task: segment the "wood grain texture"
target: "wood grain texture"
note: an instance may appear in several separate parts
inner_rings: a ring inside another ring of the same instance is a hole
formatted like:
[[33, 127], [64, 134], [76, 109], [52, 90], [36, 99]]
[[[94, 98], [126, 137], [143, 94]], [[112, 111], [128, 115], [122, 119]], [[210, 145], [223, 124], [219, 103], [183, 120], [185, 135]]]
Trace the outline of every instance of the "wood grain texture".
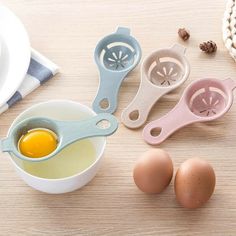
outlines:
[[[0, 235], [48, 236], [87, 235], [195, 235], [236, 235], [236, 103], [222, 119], [206, 124], [195, 124], [185, 128], [176, 133], [160, 146], [168, 151], [173, 158], [175, 171], [186, 158], [200, 157], [209, 161], [215, 168], [217, 180], [215, 192], [212, 198], [203, 208], [196, 210], [185, 210], [176, 203], [173, 188], [173, 181], [168, 189], [160, 195], [146, 195], [140, 192], [133, 183], [132, 170], [137, 159], [142, 153], [150, 148], [141, 138], [141, 130], [131, 131], [121, 125], [117, 133], [109, 139], [102, 167], [94, 180], [82, 189], [68, 194], [53, 196], [37, 192], [26, 185], [16, 174], [7, 155], [1, 155], [0, 162]], [[148, 120], [160, 117], [174, 106], [185, 86], [192, 80], [203, 77], [236, 78], [236, 64], [230, 57], [222, 42], [221, 22], [226, 2], [221, 0], [174, 0], [170, 1], [162, 0], [66, 0], [2, 0], [1, 3], [6, 4], [21, 18], [29, 33], [33, 47], [46, 55], [61, 67], [61, 74], [38, 89], [0, 117], [0, 136], [4, 136], [13, 120], [25, 109], [36, 103], [53, 99], [71, 99], [90, 106], [98, 87], [98, 72], [93, 59], [93, 51], [96, 44], [101, 37], [115, 30], [118, 25], [130, 27], [134, 36], [140, 41], [144, 56], [157, 48], [169, 46], [176, 42], [182, 43], [177, 36], [177, 29], [183, 26], [190, 29], [191, 35], [189, 42], [183, 43], [187, 48], [187, 55], [191, 64], [191, 77], [181, 88], [166, 96], [157, 103]], [[124, 82], [120, 92], [119, 107], [116, 116], [120, 117], [121, 112], [128, 104], [136, 93], [140, 78], [139, 67]], [[199, 43], [207, 40], [215, 40], [218, 46], [218, 51], [215, 56], [204, 55], [198, 48]]]

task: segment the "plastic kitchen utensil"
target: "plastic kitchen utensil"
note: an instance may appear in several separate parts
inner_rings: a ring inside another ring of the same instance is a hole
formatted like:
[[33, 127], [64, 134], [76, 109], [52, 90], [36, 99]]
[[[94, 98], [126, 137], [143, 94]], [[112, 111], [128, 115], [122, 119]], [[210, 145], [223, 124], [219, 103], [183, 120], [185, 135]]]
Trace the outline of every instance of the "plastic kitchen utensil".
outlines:
[[[100, 168], [104, 157], [104, 152], [106, 149], [106, 136], [101, 136], [99, 137], [92, 137], [85, 140], [80, 140], [65, 148], [51, 159], [41, 162], [29, 162], [16, 157], [13, 153], [8, 153], [9, 160], [11, 162], [20, 178], [33, 188], [50, 194], [59, 194], [73, 191], [79, 189], [92, 180]], [[73, 120], [81, 121], [95, 116], [96, 114], [93, 110], [86, 106], [74, 101], [66, 100], [52, 100], [45, 102], [36, 104], [28, 108], [18, 115], [11, 125], [7, 133], [10, 134], [12, 129], [22, 121], [31, 117], [42, 116], [52, 119], [68, 121]], [[89, 159], [94, 157], [94, 162], [85, 170], [80, 170], [81, 163], [85, 159]], [[51, 173], [47, 175], [44, 175], [45, 171], [50, 171], [50, 167], [52, 169]], [[90, 143], [92, 146], [92, 150], [86, 150]], [[72, 173], [68, 176], [64, 173]], [[65, 175], [65, 177], [60, 177], [60, 175]], [[74, 165], [72, 169], [71, 168], [74, 162]], [[50, 175], [53, 178], [49, 178]]]
[[123, 112], [121, 117], [122, 121], [127, 127], [132, 128], [138, 128], [144, 124], [153, 105], [157, 102], [159, 98], [173, 90], [185, 82], [188, 77], [190, 71], [190, 67], [188, 62], [185, 56], [185, 47], [178, 44], [175, 44], [170, 48], [158, 50], [149, 55], [144, 61], [141, 68], [141, 82], [137, 94], [133, 100], [127, 108]]
[[[91, 137], [100, 136], [108, 136], [114, 133], [118, 127], [117, 119], [112, 115], [103, 113], [95, 116], [89, 119], [81, 121], [59, 121], [47, 118], [37, 117], [29, 118], [21, 122], [14, 127], [9, 134], [7, 138], [1, 141], [1, 148], [3, 152], [10, 152], [19, 158], [30, 161], [41, 161], [46, 160], [54, 156], [58, 153], [64, 148], [75, 141]], [[21, 137], [25, 134], [30, 130], [39, 128], [43, 128], [48, 129], [52, 131], [57, 135], [58, 143], [56, 150], [50, 154], [41, 158], [31, 158], [23, 155], [19, 152], [18, 147], [18, 143]], [[106, 126], [101, 124], [105, 121], [107, 122]]]
[[177, 130], [189, 124], [197, 122], [202, 122], [214, 120], [224, 115], [230, 108], [233, 102], [233, 95], [232, 91], [236, 88], [236, 81], [229, 79], [224, 80], [210, 79], [200, 79], [202, 80], [195, 81], [188, 86], [184, 92], [182, 97], [179, 102], [171, 112], [159, 119], [151, 122], [144, 127], [143, 133], [143, 137], [146, 142], [154, 145], [159, 144], [169, 137], [173, 133]]
[[95, 60], [100, 72], [100, 82], [98, 91], [95, 99], [93, 103], [93, 110], [97, 113], [114, 113], [117, 107], [118, 92], [122, 82], [130, 71], [136, 67], [139, 62], [141, 58], [141, 49], [139, 44], [135, 38], [130, 35], [130, 29], [121, 27], [118, 27], [116, 32], [103, 38], [98, 44], [95, 50], [95, 55], [94, 53]]
[[24, 27], [18, 18], [7, 8], [1, 5], [0, 8], [0, 33], [1, 45], [0, 82], [0, 106], [6, 103], [12, 96], [20, 86], [24, 79], [26, 74], [29, 67], [30, 60], [31, 54], [31, 49], [29, 39], [26, 31]]

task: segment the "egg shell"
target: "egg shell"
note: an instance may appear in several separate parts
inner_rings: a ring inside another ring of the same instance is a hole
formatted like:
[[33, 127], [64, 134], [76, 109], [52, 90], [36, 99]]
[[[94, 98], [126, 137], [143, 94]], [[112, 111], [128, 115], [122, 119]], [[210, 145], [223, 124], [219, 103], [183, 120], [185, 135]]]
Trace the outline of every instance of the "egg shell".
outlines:
[[176, 174], [174, 186], [175, 188], [176, 199], [183, 207], [188, 208], [196, 208], [200, 207], [209, 200], [212, 195], [214, 191], [215, 185], [215, 175], [214, 171], [212, 167], [209, 163], [204, 160], [197, 158], [192, 158], [182, 163], [178, 170]]
[[163, 191], [169, 184], [172, 178], [173, 174], [173, 166], [172, 161], [168, 154], [168, 153], [163, 150], [159, 149], [152, 149], [143, 154], [136, 164], [133, 171], [133, 175], [134, 181], [138, 188], [142, 191], [146, 193], [159, 193]]

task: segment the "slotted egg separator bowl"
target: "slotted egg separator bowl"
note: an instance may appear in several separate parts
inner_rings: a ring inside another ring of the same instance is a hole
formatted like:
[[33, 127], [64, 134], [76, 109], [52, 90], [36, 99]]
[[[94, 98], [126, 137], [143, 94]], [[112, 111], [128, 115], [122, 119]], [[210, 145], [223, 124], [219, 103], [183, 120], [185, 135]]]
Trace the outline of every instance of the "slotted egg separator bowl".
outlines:
[[[48, 118], [42, 117], [34, 117], [26, 119], [16, 125], [10, 132], [7, 138], [1, 140], [1, 150], [4, 152], [8, 152], [12, 153], [17, 157], [23, 160], [35, 162], [48, 160], [53, 157], [57, 154], [63, 149], [74, 142], [79, 140], [92, 137], [107, 136], [111, 135], [118, 129], [118, 124], [116, 119], [112, 114], [103, 113], [88, 119], [79, 121], [60, 121]], [[57, 148], [53, 152], [46, 156], [36, 158], [32, 158], [24, 155], [20, 153], [18, 146], [19, 141], [21, 137], [29, 131], [35, 129], [43, 129], [47, 129], [51, 131], [56, 135], [58, 143]]]
[[147, 119], [149, 113], [155, 103], [164, 95], [175, 89], [185, 82], [189, 75], [190, 71], [190, 67], [187, 59], [185, 56], [185, 47], [175, 43], [172, 47], [158, 50], [150, 54], [144, 61], [141, 68], [141, 80], [140, 84], [139, 89], [135, 97], [128, 107], [124, 110], [121, 116], [122, 122], [129, 128], [138, 128], [144, 124]]
[[107, 36], [100, 41], [96, 47], [94, 57], [100, 73], [100, 81], [98, 91], [92, 106], [94, 111], [97, 113], [114, 113], [117, 107], [118, 93], [122, 82], [130, 71], [134, 69], [139, 62], [141, 58], [141, 49], [139, 44], [135, 38], [130, 35], [130, 29], [122, 27], [118, 27], [117, 31], [112, 34]]
[[224, 115], [230, 108], [233, 102], [233, 91], [236, 87], [236, 81], [229, 79], [224, 80], [212, 79], [202, 79], [193, 82], [186, 88], [181, 99], [180, 100], [173, 110], [161, 118], [157, 120], [151, 122], [144, 127], [143, 133], [143, 137], [146, 142], [150, 144], [155, 145], [159, 144], [169, 137], [173, 133], [177, 130], [189, 124], [197, 122], [202, 122], [214, 120]]

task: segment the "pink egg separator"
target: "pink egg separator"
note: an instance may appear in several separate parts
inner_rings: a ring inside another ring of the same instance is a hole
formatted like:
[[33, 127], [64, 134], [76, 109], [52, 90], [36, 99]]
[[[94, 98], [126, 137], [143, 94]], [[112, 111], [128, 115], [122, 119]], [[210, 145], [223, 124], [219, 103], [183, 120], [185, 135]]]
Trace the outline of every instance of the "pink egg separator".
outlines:
[[173, 110], [161, 118], [151, 122], [144, 127], [143, 133], [143, 137], [146, 142], [153, 145], [156, 145], [161, 143], [177, 130], [189, 124], [197, 122], [202, 122], [214, 120], [224, 115], [230, 108], [233, 102], [233, 91], [236, 87], [236, 81], [229, 79], [224, 80], [212, 79], [202, 79], [193, 82], [186, 88], [181, 99], [180, 100]]

